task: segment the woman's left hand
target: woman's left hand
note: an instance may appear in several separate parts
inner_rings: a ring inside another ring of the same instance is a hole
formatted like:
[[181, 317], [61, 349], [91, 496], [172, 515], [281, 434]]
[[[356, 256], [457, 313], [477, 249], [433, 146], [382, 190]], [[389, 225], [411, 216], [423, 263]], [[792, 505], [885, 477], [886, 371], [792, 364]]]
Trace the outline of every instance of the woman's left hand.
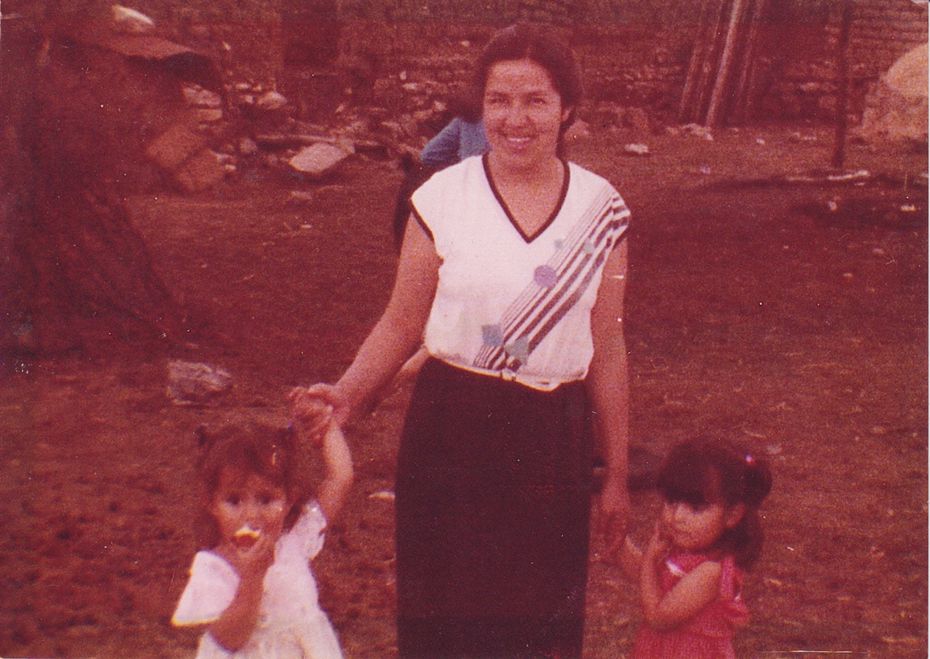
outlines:
[[631, 506], [626, 482], [608, 476], [604, 483], [600, 496], [600, 524], [602, 532], [606, 535], [608, 547], [607, 551], [609, 556], [615, 555], [622, 547], [627, 531]]

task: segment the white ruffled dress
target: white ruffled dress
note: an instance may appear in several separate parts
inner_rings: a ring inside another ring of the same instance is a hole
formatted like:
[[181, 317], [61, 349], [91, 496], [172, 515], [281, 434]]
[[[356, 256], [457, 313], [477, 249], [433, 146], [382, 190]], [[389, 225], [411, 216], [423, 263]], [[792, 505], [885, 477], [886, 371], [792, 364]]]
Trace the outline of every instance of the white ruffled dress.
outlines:
[[[328, 618], [319, 605], [317, 586], [308, 562], [322, 550], [326, 521], [318, 504], [314, 502], [307, 505], [295, 525], [280, 537], [275, 547], [275, 557], [264, 578], [262, 599], [256, 628], [246, 645], [234, 653], [226, 650], [207, 632], [201, 637], [196, 657], [200, 659], [227, 658], [270, 658], [341, 659], [342, 655], [336, 634]], [[225, 559], [210, 551], [200, 551], [195, 556], [190, 571], [190, 577], [172, 618], [173, 625], [184, 626], [208, 624], [216, 620], [233, 600], [240, 580], [235, 570]]]

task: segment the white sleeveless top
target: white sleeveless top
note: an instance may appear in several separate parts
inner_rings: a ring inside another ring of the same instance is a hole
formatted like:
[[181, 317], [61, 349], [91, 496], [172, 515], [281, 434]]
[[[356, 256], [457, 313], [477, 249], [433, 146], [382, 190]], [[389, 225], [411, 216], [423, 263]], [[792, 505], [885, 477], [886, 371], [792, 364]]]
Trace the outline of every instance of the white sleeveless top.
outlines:
[[552, 217], [532, 236], [524, 235], [511, 217], [489, 174], [486, 157], [474, 156], [437, 173], [411, 196], [414, 215], [431, 237], [441, 261], [437, 290], [425, 332], [425, 346], [431, 355], [461, 368], [514, 380], [537, 389], [550, 390], [563, 383], [585, 378], [593, 353], [591, 315], [607, 257], [627, 231], [630, 213], [621, 197], [608, 181], [572, 163], [565, 163], [566, 173], [561, 199]]

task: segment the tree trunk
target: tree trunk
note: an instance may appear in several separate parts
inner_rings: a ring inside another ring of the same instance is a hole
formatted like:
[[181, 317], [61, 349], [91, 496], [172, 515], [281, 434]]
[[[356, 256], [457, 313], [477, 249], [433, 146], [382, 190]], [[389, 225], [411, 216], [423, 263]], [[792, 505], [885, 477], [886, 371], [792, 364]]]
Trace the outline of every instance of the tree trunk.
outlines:
[[[51, 27], [57, 17], [55, 4], [45, 16], [23, 3], [20, 20], [4, 21], [0, 57], [0, 96], [3, 106], [0, 176], [0, 253], [4, 267], [1, 281], [3, 297], [1, 347], [4, 353], [22, 351], [38, 353], [77, 348], [90, 349], [113, 339], [136, 342], [146, 339], [167, 344], [180, 340], [185, 332], [184, 315], [157, 274], [143, 240], [131, 223], [123, 199], [159, 178], [144, 157], [145, 138], [176, 109], [170, 104], [179, 103], [178, 82], [168, 73], [93, 46], [59, 41]], [[3, 10], [19, 3], [6, 1]], [[70, 14], [75, 3], [64, 3]]]

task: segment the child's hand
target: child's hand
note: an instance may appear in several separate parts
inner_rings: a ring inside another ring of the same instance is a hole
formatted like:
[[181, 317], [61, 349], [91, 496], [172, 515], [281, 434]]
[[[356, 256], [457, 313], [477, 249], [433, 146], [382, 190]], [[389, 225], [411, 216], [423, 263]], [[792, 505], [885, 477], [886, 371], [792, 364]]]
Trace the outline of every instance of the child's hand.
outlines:
[[660, 519], [656, 523], [652, 533], [643, 552], [643, 560], [648, 563], [655, 564], [659, 563], [667, 554], [671, 546], [671, 541], [666, 530]]
[[260, 581], [264, 578], [264, 575], [273, 562], [276, 539], [270, 534], [262, 533], [251, 546], [244, 548], [234, 547], [231, 552], [231, 557], [236, 570], [243, 582]]
[[330, 385], [319, 384], [311, 387], [294, 387], [287, 396], [291, 404], [291, 414], [300, 425], [303, 433], [317, 446], [321, 445], [325, 434], [333, 422], [341, 423], [336, 417], [341, 400], [334, 388]]
[[288, 399], [291, 403], [291, 415], [298, 424], [302, 435], [309, 438], [315, 446], [319, 447], [323, 442], [323, 438], [333, 421], [333, 406], [327, 403], [326, 399], [311, 392], [312, 387], [294, 387], [288, 395]]

